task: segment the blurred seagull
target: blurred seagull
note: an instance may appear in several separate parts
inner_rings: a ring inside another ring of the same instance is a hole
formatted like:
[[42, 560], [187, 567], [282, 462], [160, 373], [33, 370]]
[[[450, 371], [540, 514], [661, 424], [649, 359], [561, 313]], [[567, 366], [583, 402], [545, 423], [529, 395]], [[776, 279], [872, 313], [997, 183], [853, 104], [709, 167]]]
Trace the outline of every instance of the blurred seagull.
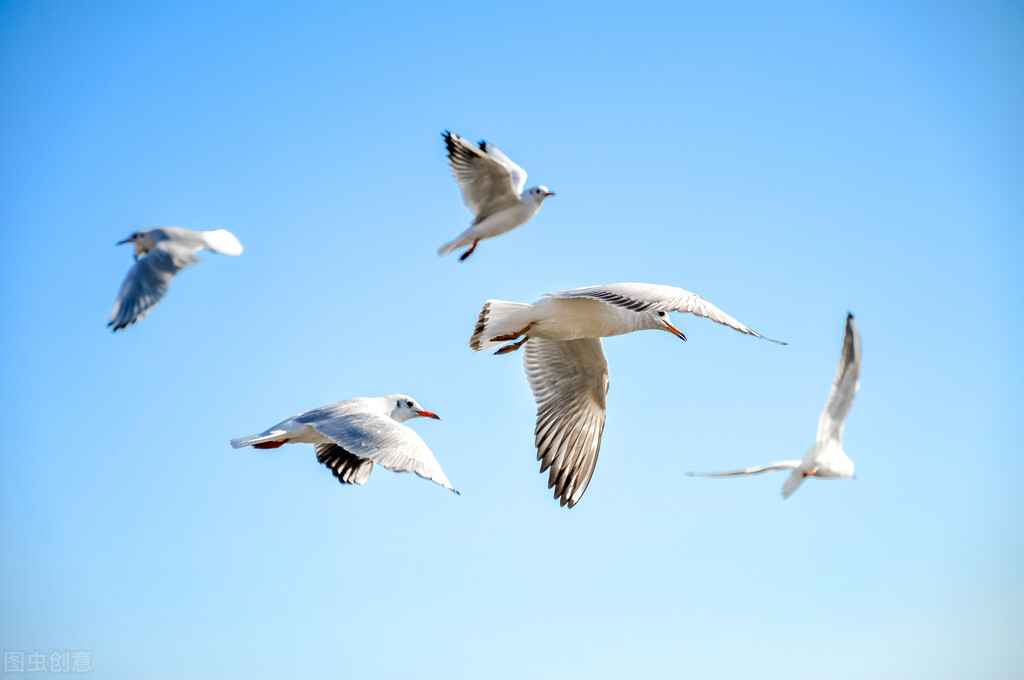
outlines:
[[528, 174], [495, 147], [483, 141], [476, 147], [457, 135], [443, 131], [451, 167], [460, 187], [464, 201], [476, 217], [471, 226], [454, 240], [440, 247], [438, 253], [443, 256], [463, 246], [472, 246], [458, 258], [461, 262], [473, 253], [479, 241], [499, 236], [524, 224], [534, 216], [547, 197], [555, 195], [542, 185], [523, 191]]
[[524, 364], [538, 407], [535, 441], [542, 472], [550, 468], [548, 484], [562, 505], [573, 506], [581, 498], [594, 471], [604, 425], [609, 377], [607, 362], [599, 338], [648, 329], [665, 330], [686, 341], [685, 335], [669, 321], [668, 312], [690, 313], [713, 320], [748, 335], [763, 337], [699, 296], [677, 287], [637, 283], [622, 283], [550, 293], [533, 305], [495, 300], [484, 302], [469, 347], [476, 352], [522, 338], [495, 351], [495, 355], [516, 351], [525, 344]]
[[413, 472], [456, 493], [434, 456], [417, 433], [401, 423], [416, 417], [440, 418], [436, 414], [422, 409], [414, 399], [405, 395], [395, 394], [384, 397], [348, 399], [294, 416], [257, 435], [230, 440], [234, 449], [249, 446], [260, 449], [277, 448], [287, 443], [314, 443], [318, 461], [331, 469], [342, 484], [362, 484], [366, 482], [375, 463], [395, 472]]
[[854, 477], [854, 464], [842, 449], [842, 437], [845, 419], [858, 389], [861, 360], [861, 341], [859, 331], [852, 314], [848, 314], [842, 351], [829, 398], [820, 418], [816, 442], [802, 460], [782, 461], [738, 471], [719, 473], [686, 473], [692, 476], [709, 477], [731, 477], [757, 474], [778, 470], [793, 470], [781, 489], [783, 498], [791, 496], [807, 477], [830, 479]]
[[235, 236], [226, 230], [198, 231], [172, 227], [160, 227], [136, 232], [117, 244], [133, 243], [135, 247], [134, 256], [136, 261], [125, 277], [107, 325], [115, 331], [122, 329], [140, 320], [149, 314], [166, 293], [172, 279], [184, 268], [200, 261], [196, 256], [197, 251], [204, 248], [213, 252], [234, 255], [242, 254], [243, 248]]

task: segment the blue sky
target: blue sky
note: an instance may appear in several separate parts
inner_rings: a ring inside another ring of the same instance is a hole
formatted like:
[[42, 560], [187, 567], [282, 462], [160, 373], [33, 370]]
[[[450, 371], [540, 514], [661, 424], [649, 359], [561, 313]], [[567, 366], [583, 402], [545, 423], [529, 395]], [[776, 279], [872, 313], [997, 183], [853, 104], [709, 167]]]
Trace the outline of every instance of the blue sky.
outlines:
[[[3, 459], [0, 647], [7, 651], [90, 650], [96, 677], [615, 677], [907, 678], [1016, 677], [1024, 666], [1024, 511], [1021, 450], [1024, 214], [1024, 11], [1017, 2], [573, 4], [482, 7], [478, 4], [34, 2], [0, 3], [0, 216], [7, 258], [0, 274]], [[532, 441], [534, 406], [519, 357], [470, 353], [466, 343], [485, 298], [532, 302], [548, 291], [619, 281], [659, 282], [692, 290], [786, 347], [746, 337], [702, 319], [676, 316], [689, 342], [645, 332], [606, 340], [612, 382], [601, 457], [587, 493], [572, 512], [558, 507], [537, 470]], [[227, 441], [333, 400], [407, 392], [444, 420], [413, 423], [462, 495], [377, 468], [364, 488], [341, 487], [306, 447], [233, 451]], [[434, 254], [470, 222], [445, 158], [441, 129], [494, 143], [557, 194], [527, 226], [481, 246], [465, 264]], [[233, 231], [247, 249], [240, 258], [203, 254], [150, 317], [114, 336], [104, 327], [131, 253], [113, 244], [137, 229], [161, 224]], [[846, 310], [855, 312], [864, 339], [861, 390], [847, 422], [844, 447], [857, 464], [857, 480], [811, 481], [783, 503], [780, 474], [736, 480], [688, 479], [684, 471], [729, 469], [802, 456], [812, 442], [839, 354]]]

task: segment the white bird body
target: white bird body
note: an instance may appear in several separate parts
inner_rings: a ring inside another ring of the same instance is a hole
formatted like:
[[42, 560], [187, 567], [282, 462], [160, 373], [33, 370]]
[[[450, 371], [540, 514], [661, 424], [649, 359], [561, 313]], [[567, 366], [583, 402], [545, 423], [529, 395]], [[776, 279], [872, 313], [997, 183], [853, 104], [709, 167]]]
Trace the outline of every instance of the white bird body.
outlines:
[[525, 344], [524, 365], [538, 406], [535, 442], [542, 472], [550, 470], [548, 484], [562, 504], [572, 507], [584, 493], [596, 464], [605, 419], [609, 374], [600, 338], [648, 329], [666, 330], [685, 340], [685, 336], [668, 321], [668, 311], [679, 311], [706, 317], [746, 334], [763, 337], [695, 294], [675, 287], [633, 283], [589, 287], [551, 293], [532, 305], [490, 299], [484, 304], [469, 344], [477, 352], [522, 337], [519, 341], [498, 349], [497, 355], [517, 350]]
[[858, 389], [861, 360], [861, 343], [859, 331], [852, 314], [848, 314], [843, 346], [839, 363], [829, 398], [820, 418], [816, 442], [801, 461], [782, 461], [763, 466], [722, 473], [687, 473], [692, 476], [711, 477], [732, 477], [750, 475], [777, 470], [792, 470], [783, 486], [782, 494], [785, 499], [791, 496], [807, 477], [827, 479], [851, 478], [855, 476], [854, 464], [842, 447], [842, 437], [845, 420]]
[[554, 194], [542, 185], [524, 191], [527, 173], [495, 147], [482, 141], [477, 148], [459, 136], [445, 131], [443, 135], [448, 149], [450, 166], [460, 186], [464, 201], [475, 217], [469, 228], [452, 241], [441, 246], [438, 251], [439, 255], [446, 255], [461, 247], [471, 246], [459, 259], [464, 260], [473, 252], [480, 241], [499, 236], [520, 226], [532, 219], [546, 199]]
[[200, 261], [195, 255], [199, 250], [206, 249], [216, 253], [238, 255], [243, 252], [243, 247], [234, 235], [225, 230], [199, 231], [173, 227], [160, 227], [136, 232], [118, 244], [133, 243], [136, 262], [125, 277], [107, 325], [115, 331], [122, 329], [140, 320], [149, 314], [166, 293], [173, 278], [183, 269]]
[[376, 398], [353, 398], [311, 410], [287, 419], [256, 435], [230, 440], [234, 449], [249, 446], [266, 449], [293, 443], [310, 443], [315, 445], [319, 461], [329, 467], [341, 483], [364, 484], [375, 462], [392, 471], [405, 472], [410, 471], [454, 491], [438, 462], [419, 435], [402, 423], [416, 417], [440, 418], [431, 412], [421, 409], [415, 400], [405, 395], [395, 394]]

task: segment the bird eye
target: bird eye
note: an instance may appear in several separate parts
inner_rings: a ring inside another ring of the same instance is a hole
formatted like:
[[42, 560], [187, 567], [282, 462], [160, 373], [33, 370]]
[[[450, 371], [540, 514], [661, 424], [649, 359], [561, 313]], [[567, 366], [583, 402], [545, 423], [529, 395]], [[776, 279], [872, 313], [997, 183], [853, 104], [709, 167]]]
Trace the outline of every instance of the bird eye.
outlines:
[[408, 400], [406, 401], [406, 405], [408, 408], [412, 408], [413, 406], [413, 402]]
[[665, 316], [665, 312], [663, 311], [658, 311], [658, 315], [662, 317]]

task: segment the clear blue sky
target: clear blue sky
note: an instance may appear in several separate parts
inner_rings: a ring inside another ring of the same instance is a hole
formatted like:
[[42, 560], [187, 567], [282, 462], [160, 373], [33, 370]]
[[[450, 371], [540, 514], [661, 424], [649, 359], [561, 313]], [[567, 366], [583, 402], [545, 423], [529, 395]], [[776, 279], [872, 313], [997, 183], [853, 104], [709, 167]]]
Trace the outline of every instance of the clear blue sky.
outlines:
[[[2, 416], [0, 648], [10, 651], [90, 650], [96, 677], [391, 677], [1010, 678], [1024, 670], [1024, 459], [1020, 438], [1024, 383], [1020, 346], [1024, 325], [1024, 8], [1016, 2], [594, 4], [142, 2], [25, 0], [0, 3], [0, 214], [5, 260], [0, 272]], [[549, 291], [620, 280], [665, 283], [697, 292], [787, 348], [740, 335], [703, 319], [676, 317], [689, 343], [658, 332], [607, 339], [612, 388], [600, 462], [586, 495], [572, 512], [557, 507], [533, 456], [534, 405], [519, 357], [471, 353], [466, 343], [485, 298], [532, 301]], [[444, 420], [413, 422], [462, 494], [377, 468], [365, 487], [341, 487], [306, 447], [233, 451], [227, 443], [301, 411], [348, 397], [407, 392]], [[440, 130], [496, 144], [557, 194], [527, 226], [483, 245], [465, 264], [434, 254], [471, 220], [447, 167]], [[233, 231], [246, 247], [240, 258], [203, 254], [147, 320], [113, 336], [104, 326], [131, 255], [113, 244], [137, 229], [161, 224]], [[857, 480], [811, 481], [783, 503], [780, 474], [736, 480], [691, 479], [682, 475], [801, 457], [812, 442], [836, 365], [847, 309], [856, 313], [864, 341], [861, 390], [847, 422], [845, 448], [857, 464]]]

